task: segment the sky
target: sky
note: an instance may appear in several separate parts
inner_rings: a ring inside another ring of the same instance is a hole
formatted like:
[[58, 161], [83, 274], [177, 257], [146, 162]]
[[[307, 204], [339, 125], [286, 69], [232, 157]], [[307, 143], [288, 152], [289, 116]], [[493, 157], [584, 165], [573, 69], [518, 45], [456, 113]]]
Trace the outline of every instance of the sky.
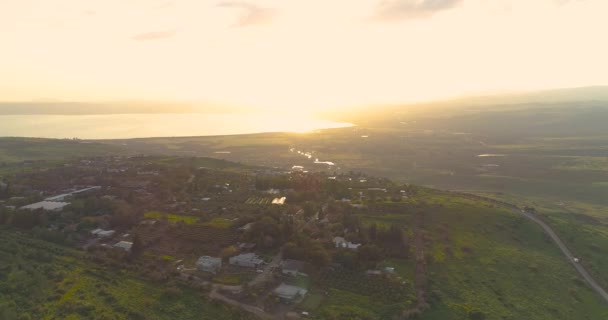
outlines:
[[430, 100], [481, 93], [543, 89], [608, 84], [608, 44], [606, 40], [608, 1], [603, 0], [157, 0], [1, 0], [0, 8], [0, 101], [185, 101], [291, 111]]

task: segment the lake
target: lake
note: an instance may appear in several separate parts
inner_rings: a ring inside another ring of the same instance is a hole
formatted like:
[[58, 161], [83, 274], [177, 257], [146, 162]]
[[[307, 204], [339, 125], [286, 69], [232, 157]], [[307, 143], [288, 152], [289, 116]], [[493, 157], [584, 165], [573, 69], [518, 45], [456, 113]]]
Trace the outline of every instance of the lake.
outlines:
[[245, 134], [268, 132], [306, 132], [321, 129], [349, 127], [353, 125], [348, 123], [342, 123], [302, 116], [247, 114], [112, 114], [108, 115], [0, 115], [0, 137], [78, 138], [83, 139], [111, 139], [157, 137], [199, 136]]

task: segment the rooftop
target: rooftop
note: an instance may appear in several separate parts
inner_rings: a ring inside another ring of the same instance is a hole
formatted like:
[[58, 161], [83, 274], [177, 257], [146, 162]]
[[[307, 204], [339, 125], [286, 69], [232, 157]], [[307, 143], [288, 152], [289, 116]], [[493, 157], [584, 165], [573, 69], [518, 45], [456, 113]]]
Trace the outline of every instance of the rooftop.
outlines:
[[127, 251], [130, 251], [133, 244], [132, 242], [125, 241], [121, 241], [115, 244], [114, 243], [114, 247], [123, 249]]
[[281, 285], [274, 290], [274, 293], [281, 298], [292, 300], [299, 296], [304, 296], [308, 292], [306, 289], [299, 287], [282, 283]]
[[21, 207], [21, 209], [34, 210], [41, 209], [51, 211], [60, 210], [64, 208], [66, 206], [70, 204], [66, 202], [56, 202], [46, 201], [42, 201], [40, 202], [39, 202], [28, 205]]

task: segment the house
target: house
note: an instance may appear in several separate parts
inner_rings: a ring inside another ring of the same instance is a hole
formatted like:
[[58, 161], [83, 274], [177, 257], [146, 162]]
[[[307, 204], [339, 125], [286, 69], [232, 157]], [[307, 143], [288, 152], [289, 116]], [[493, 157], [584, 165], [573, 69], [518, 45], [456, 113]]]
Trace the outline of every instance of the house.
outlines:
[[304, 272], [305, 264], [304, 262], [296, 260], [285, 260], [282, 264], [282, 273], [286, 275], [294, 276], [307, 276]]
[[366, 273], [367, 276], [380, 276], [382, 275], [382, 271], [378, 270], [367, 270]]
[[254, 224], [254, 222], [249, 222], [251, 223], [248, 223], [238, 228], [239, 231], [246, 231], [251, 229], [251, 228]]
[[283, 283], [273, 291], [275, 295], [284, 301], [288, 302], [292, 302], [296, 301], [305, 297], [308, 292], [306, 289], [299, 287]]
[[286, 197], [283, 197], [279, 198], [275, 198], [272, 200], [272, 204], [280, 205], [284, 205], [287, 198]]
[[361, 245], [362, 244], [358, 244], [347, 241], [342, 237], [335, 237], [333, 240], [334, 243], [336, 248], [340, 248], [353, 249], [351, 250], [358, 249]]
[[69, 203], [65, 202], [56, 202], [47, 201], [43, 201], [39, 202], [24, 206], [19, 209], [34, 210], [42, 209], [48, 211], [53, 211], [57, 212], [60, 211], [65, 207], [69, 205]]
[[130, 252], [133, 245], [133, 243], [132, 242], [124, 241], [119, 241], [118, 243], [114, 244], [114, 248], [119, 248], [124, 250], [128, 252]]
[[114, 235], [116, 231], [112, 230], [107, 230], [99, 229], [99, 228], [92, 231], [91, 230], [91, 234], [96, 236], [99, 238], [108, 238]]
[[222, 263], [222, 259], [217, 257], [203, 256], [202, 256], [197, 260], [196, 264], [197, 268], [201, 271], [205, 272], [209, 272], [215, 274], [221, 269]]
[[263, 264], [264, 262], [261, 258], [254, 253], [245, 253], [229, 258], [229, 263], [232, 265], [239, 266], [243, 267], [256, 268]]

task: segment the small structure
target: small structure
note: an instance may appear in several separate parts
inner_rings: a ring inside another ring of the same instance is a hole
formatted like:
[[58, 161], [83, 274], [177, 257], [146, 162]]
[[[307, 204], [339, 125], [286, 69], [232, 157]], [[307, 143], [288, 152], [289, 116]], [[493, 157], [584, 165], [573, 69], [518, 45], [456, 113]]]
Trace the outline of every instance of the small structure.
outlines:
[[288, 275], [296, 277], [297, 276], [308, 276], [306, 275], [308, 274], [304, 273], [305, 263], [301, 261], [295, 260], [285, 260], [282, 264], [282, 273]]
[[345, 238], [341, 237], [335, 237], [333, 240], [334, 243], [336, 248], [340, 248], [353, 249], [351, 250], [357, 249], [362, 245], [360, 244], [356, 244], [345, 240]]
[[113, 230], [107, 230], [99, 229], [99, 228], [92, 231], [91, 230], [91, 234], [96, 236], [99, 238], [107, 238], [112, 237], [115, 233], [115, 231]]
[[254, 222], [249, 222], [251, 223], [248, 223], [238, 228], [239, 231], [247, 231], [251, 229], [251, 228], [254, 224]]
[[56, 202], [46, 201], [43, 201], [39, 202], [24, 206], [19, 209], [34, 210], [42, 209], [48, 211], [56, 211], [54, 212], [60, 211], [70, 203], [64, 202]]
[[133, 245], [133, 243], [132, 242], [124, 241], [120, 241], [114, 245], [115, 248], [119, 248], [124, 250], [128, 252], [130, 252]]
[[294, 302], [304, 298], [308, 292], [306, 289], [299, 287], [283, 283], [272, 292], [279, 298], [286, 302]]
[[196, 264], [197, 268], [201, 271], [205, 272], [209, 272], [215, 274], [221, 269], [222, 264], [222, 260], [221, 258], [206, 256], [202, 256], [197, 260]]
[[243, 267], [256, 268], [263, 264], [264, 263], [263, 259], [262, 259], [254, 253], [245, 253], [229, 258], [229, 263], [232, 265], [239, 266]]
[[272, 204], [279, 205], [284, 205], [286, 200], [286, 197], [283, 197], [279, 198], [275, 198], [272, 200]]
[[382, 275], [382, 271], [378, 270], [367, 270], [366, 273], [367, 276], [380, 276]]

